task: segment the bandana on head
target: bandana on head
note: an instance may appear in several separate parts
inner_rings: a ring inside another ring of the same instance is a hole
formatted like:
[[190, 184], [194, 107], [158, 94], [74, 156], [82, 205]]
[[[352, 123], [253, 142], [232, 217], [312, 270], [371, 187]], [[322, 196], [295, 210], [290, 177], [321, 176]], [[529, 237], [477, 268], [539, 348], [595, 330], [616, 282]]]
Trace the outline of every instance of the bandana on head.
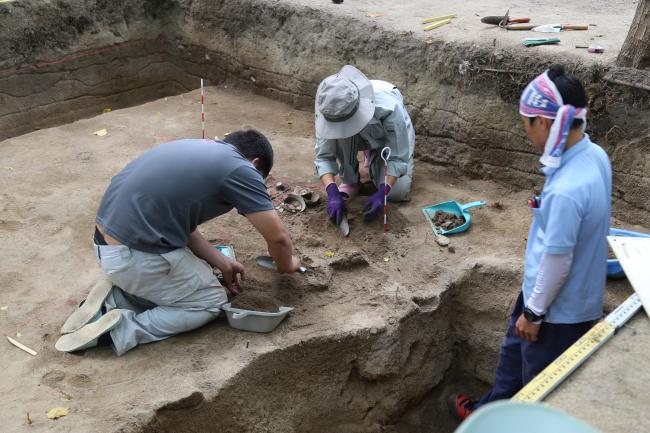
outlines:
[[565, 105], [561, 96], [554, 82], [548, 77], [547, 70], [529, 83], [522, 94], [520, 101], [520, 114], [527, 117], [542, 117], [554, 119], [550, 132], [545, 145], [544, 152], [540, 160], [545, 166], [556, 168], [561, 166], [561, 159], [569, 132], [574, 119], [583, 119], [581, 130], [585, 131], [587, 110], [585, 107], [577, 108], [569, 104]]

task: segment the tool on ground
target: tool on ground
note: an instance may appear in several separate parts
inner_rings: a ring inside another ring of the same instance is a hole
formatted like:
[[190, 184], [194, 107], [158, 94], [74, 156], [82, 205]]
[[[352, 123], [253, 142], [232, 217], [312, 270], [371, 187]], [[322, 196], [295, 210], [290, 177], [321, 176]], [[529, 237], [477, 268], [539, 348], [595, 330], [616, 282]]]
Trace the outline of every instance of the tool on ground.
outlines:
[[548, 25], [543, 25], [532, 28], [532, 31], [546, 33], [557, 33], [564, 30], [589, 30], [589, 25], [587, 24], [582, 25], [562, 24], [546, 24]]
[[481, 18], [481, 23], [496, 25], [500, 27], [503, 27], [509, 24], [514, 23], [526, 23], [530, 22], [530, 18], [526, 17], [510, 18], [509, 15], [509, 10], [502, 16], [488, 16]]
[[510, 25], [500, 26], [500, 27], [510, 31], [529, 31], [538, 26], [534, 24], [512, 24]]
[[37, 352], [14, 339], [8, 336], [7, 335], [7, 340], [13, 345], [18, 348], [33, 356], [37, 356]]
[[[277, 271], [277, 267], [275, 263], [271, 257], [269, 256], [258, 256], [256, 259], [257, 264], [262, 267], [271, 270]], [[303, 266], [301, 266], [298, 271], [298, 272], [303, 273], [307, 272], [307, 268]]]
[[[482, 200], [462, 205], [455, 201], [448, 201], [423, 207], [422, 211], [425, 218], [430, 225], [434, 233], [444, 235], [460, 233], [469, 229], [471, 224], [471, 216], [469, 212], [469, 209], [480, 206], [485, 206], [486, 202]], [[457, 216], [461, 216], [464, 218], [465, 222], [460, 226], [447, 230], [441, 227], [437, 227], [432, 220], [438, 211], [446, 212]]]
[[200, 81], [201, 93], [201, 113], [202, 133], [202, 139], [205, 139], [205, 121], [204, 100], [204, 81], [201, 77]]
[[[607, 259], [607, 277], [613, 279], [625, 278], [625, 274], [618, 258], [613, 259]], [[609, 236], [624, 237], [639, 237], [650, 238], [650, 234], [628, 230], [611, 227], [609, 231]]]
[[544, 45], [553, 45], [557, 44], [561, 42], [559, 38], [525, 38], [522, 42], [523, 46], [530, 47]]
[[614, 336], [616, 330], [622, 326], [640, 310], [642, 305], [638, 295], [634, 294], [618, 307], [603, 320], [592, 328], [518, 392], [512, 399], [513, 401], [536, 402], [545, 398], [609, 339]]
[[589, 46], [575, 46], [575, 48], [587, 49], [587, 52], [592, 53], [604, 53], [604, 49], [602, 46], [596, 45], [593, 45]]
[[388, 231], [387, 220], [387, 214], [388, 210], [387, 199], [389, 191], [388, 186], [388, 159], [390, 158], [391, 152], [390, 147], [386, 146], [382, 150], [380, 155], [384, 163], [384, 186], [385, 184], [384, 191], [385, 191], [384, 198], [384, 209], [383, 230], [385, 234]]

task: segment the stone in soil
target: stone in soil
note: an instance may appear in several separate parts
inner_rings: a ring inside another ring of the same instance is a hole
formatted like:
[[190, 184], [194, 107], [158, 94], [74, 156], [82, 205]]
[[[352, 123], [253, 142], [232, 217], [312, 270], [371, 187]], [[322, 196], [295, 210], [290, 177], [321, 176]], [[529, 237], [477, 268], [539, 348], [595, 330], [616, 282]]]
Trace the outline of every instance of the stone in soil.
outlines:
[[267, 295], [251, 293], [244, 293], [235, 297], [231, 304], [231, 307], [244, 310], [275, 313], [279, 311], [280, 307], [277, 301]]

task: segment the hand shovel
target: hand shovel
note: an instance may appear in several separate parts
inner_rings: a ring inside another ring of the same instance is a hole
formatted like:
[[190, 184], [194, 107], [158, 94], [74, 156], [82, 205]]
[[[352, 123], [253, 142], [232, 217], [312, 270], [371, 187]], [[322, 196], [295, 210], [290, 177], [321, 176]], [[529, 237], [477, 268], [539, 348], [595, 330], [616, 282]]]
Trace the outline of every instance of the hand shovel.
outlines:
[[532, 28], [532, 31], [540, 32], [545, 33], [555, 33], [559, 32], [563, 30], [589, 30], [589, 25], [583, 25], [561, 24], [548, 24], [546, 25], [539, 26]]
[[344, 215], [340, 224], [339, 223], [339, 228], [342, 234], [346, 237], [350, 234], [350, 229], [346, 215]]
[[[256, 259], [257, 264], [262, 267], [267, 269], [272, 270], [277, 272], [277, 267], [275, 263], [271, 257], [267, 256], [258, 256]], [[301, 266], [298, 271], [298, 272], [303, 273], [307, 272], [307, 268], [302, 266]]]

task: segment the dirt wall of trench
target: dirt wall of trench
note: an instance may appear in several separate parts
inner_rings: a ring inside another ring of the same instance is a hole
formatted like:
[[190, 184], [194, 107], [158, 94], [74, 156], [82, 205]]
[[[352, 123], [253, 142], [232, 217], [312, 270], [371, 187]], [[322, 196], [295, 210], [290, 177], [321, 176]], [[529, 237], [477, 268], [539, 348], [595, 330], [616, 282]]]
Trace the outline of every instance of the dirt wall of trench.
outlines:
[[[521, 277], [514, 264], [498, 261], [481, 263], [461, 273], [440, 296], [413, 297], [410, 309], [400, 319], [381, 328], [364, 329], [344, 335], [320, 337], [260, 356], [223, 386], [217, 394], [198, 392], [159, 408], [149, 420], [138, 425], [135, 430], [142, 433], [222, 431], [227, 432], [265, 432], [270, 431], [323, 433], [328, 432], [352, 433], [393, 432], [403, 415], [419, 405], [426, 396], [447, 378], [452, 377], [467, 383], [486, 383], [492, 379], [498, 352], [498, 346], [507, 322], [507, 311], [513, 302], [512, 287]], [[450, 431], [444, 407], [434, 407], [435, 413], [427, 413], [427, 430], [439, 433]], [[132, 425], [122, 431], [132, 431]], [[441, 425], [435, 425], [439, 416]]]
[[467, 173], [526, 188], [539, 184], [537, 156], [522, 132], [516, 108], [518, 94], [531, 77], [554, 61], [562, 62], [585, 82], [590, 95], [592, 138], [607, 149], [614, 165], [614, 215], [633, 224], [650, 225], [650, 133], [647, 120], [650, 116], [650, 73], [598, 65], [585, 65], [572, 58], [551, 58], [508, 48], [489, 49], [469, 44], [434, 41], [428, 45], [408, 34], [385, 30], [369, 22], [331, 16], [321, 10], [262, 0], [229, 1], [150, 0], [143, 2], [124, 0], [116, 2], [68, 0], [49, 3], [30, 0], [0, 5], [0, 137], [6, 137], [96, 114], [106, 107], [122, 107], [197, 87], [199, 76], [214, 84], [230, 78], [244, 82], [265, 94], [311, 110], [316, 83], [345, 63], [355, 64], [368, 75], [392, 81], [403, 91], [418, 133], [417, 154], [422, 161], [451, 166]]

